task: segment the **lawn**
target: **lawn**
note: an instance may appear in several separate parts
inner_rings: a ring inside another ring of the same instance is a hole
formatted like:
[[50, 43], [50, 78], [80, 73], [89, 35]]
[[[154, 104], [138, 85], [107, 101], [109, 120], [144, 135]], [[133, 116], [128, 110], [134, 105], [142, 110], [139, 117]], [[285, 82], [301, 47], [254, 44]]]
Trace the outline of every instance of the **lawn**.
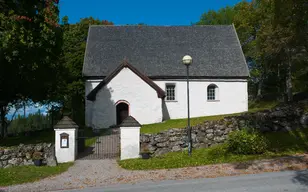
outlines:
[[252, 112], [252, 113], [254, 112], [270, 109], [278, 105], [279, 103], [276, 101], [259, 101], [257, 102], [249, 102], [249, 108], [248, 112]]
[[55, 135], [54, 130], [43, 130], [45, 131], [34, 132], [30, 133], [32, 134], [28, 136], [20, 135], [22, 136], [9, 137], [2, 139], [0, 139], [0, 146], [2, 147], [6, 147], [15, 146], [21, 144], [21, 143], [26, 144], [34, 144], [46, 142], [47, 143], [53, 143], [55, 139]]
[[[49, 130], [38, 131], [36, 132], [32, 132], [31, 135], [27, 136], [22, 135], [20, 136], [9, 137], [2, 139], [1, 137], [0, 142], [0, 147], [6, 147], [17, 146], [22, 143], [23, 144], [29, 144], [48, 143], [54, 143], [55, 141], [55, 134], [54, 130], [49, 129]], [[87, 146], [91, 146], [96, 141], [96, 137], [94, 136], [91, 128], [85, 128], [84, 135], [86, 137], [85, 141], [85, 145]]]
[[[187, 120], [186, 118], [184, 119], [178, 119], [170, 120], [164, 121], [166, 122], [152, 124], [142, 125], [141, 129], [141, 133], [156, 133], [173, 128], [185, 128], [187, 125]], [[204, 122], [205, 121], [210, 121], [223, 119], [225, 117], [231, 116], [235, 116], [240, 114], [242, 113], [236, 113], [232, 114], [229, 114], [213, 116], [207, 116], [203, 117], [191, 118], [191, 126], [195, 126], [196, 125]], [[247, 112], [255, 112], [263, 110], [273, 108], [276, 104], [277, 106], [277, 102], [262, 102], [254, 103], [256, 102], [249, 104], [249, 111]]]
[[[171, 128], [185, 128], [187, 125], [187, 119], [172, 119], [161, 123], [157, 123], [153, 124], [142, 125], [141, 129], [141, 133], [157, 133], [162, 131], [167, 130]], [[209, 116], [192, 118], [190, 119], [191, 121], [191, 126], [195, 126], [196, 125], [205, 122], [203, 121], [219, 120], [225, 118], [223, 117], [232, 116], [239, 114], [240, 113], [237, 113], [235, 114], [220, 115], [214, 116]]]
[[73, 163], [65, 163], [61, 164], [57, 164], [59, 165], [55, 167], [42, 166], [40, 167], [34, 166], [18, 166], [4, 169], [0, 169], [0, 186], [6, 186], [24, 183], [28, 182], [32, 182], [51, 176], [67, 171], [69, 167], [73, 165]]
[[111, 134], [112, 129], [103, 129], [99, 130], [99, 132], [95, 134], [93, 133], [92, 128], [87, 127], [87, 128], [84, 129], [84, 136], [88, 138], [85, 139], [85, 145], [86, 147], [90, 147], [97, 141], [97, 137], [100, 136]]
[[186, 151], [182, 152], [171, 152], [162, 156], [158, 157], [154, 157], [148, 160], [140, 159], [131, 159], [127, 160], [119, 161], [119, 165], [125, 169], [138, 170], [145, 170], [162, 169], [195, 166], [223, 163], [227, 163], [242, 162], [251, 160], [264, 159], [283, 156], [289, 155], [297, 153], [302, 153], [307, 151], [308, 143], [308, 129], [307, 129], [290, 132], [272, 133], [265, 134], [266, 138], [269, 140], [270, 150], [263, 154], [257, 155], [238, 155], [227, 152], [225, 144], [223, 144], [207, 148], [198, 149], [194, 150], [191, 157], [188, 156]]

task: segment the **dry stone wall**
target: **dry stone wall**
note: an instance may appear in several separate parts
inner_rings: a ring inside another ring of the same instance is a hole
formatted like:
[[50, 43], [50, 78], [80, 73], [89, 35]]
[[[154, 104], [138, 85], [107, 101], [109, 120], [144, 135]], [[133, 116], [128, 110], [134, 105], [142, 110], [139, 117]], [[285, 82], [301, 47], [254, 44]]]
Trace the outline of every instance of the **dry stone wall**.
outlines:
[[0, 145], [0, 168], [6, 168], [14, 166], [29, 165], [34, 165], [32, 158], [32, 154], [35, 152], [42, 152], [43, 156], [43, 164], [50, 166], [55, 166], [57, 165], [54, 152], [54, 145], [51, 143], [41, 143], [39, 144], [31, 144], [27, 145], [21, 144], [17, 146], [9, 147], [1, 147]]
[[[271, 110], [266, 110], [254, 113], [246, 113], [239, 115], [227, 117], [223, 119], [214, 121], [206, 121], [203, 123], [192, 127], [192, 132], [193, 148], [205, 148], [219, 143], [223, 143], [226, 139], [228, 134], [232, 131], [248, 127], [252, 127], [264, 132], [286, 131], [298, 128], [308, 128], [308, 113], [304, 106], [307, 106], [307, 103], [295, 103], [297, 104], [279, 106]], [[165, 153], [173, 151], [180, 151], [187, 147], [187, 131], [183, 128], [174, 128], [155, 134], [141, 134], [140, 141], [141, 145], [141, 149], [147, 148], [155, 157]]]

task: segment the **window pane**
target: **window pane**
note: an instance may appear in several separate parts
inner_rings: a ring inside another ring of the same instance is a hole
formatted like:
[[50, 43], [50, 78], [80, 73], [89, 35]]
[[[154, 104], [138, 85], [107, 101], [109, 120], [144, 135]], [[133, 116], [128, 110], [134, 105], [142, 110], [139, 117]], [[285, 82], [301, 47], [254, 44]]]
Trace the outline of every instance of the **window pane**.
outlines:
[[207, 90], [207, 99], [210, 100], [215, 100], [215, 87], [213, 86], [209, 86]]
[[175, 100], [175, 85], [166, 85], [166, 92], [167, 96], [166, 94], [166, 100]]

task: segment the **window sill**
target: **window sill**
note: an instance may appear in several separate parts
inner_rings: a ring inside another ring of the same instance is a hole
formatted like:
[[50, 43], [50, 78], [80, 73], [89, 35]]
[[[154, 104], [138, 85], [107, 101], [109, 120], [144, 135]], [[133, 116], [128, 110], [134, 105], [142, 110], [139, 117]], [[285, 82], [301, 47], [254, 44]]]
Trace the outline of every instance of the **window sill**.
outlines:
[[220, 102], [220, 100], [207, 100], [207, 102]]
[[179, 102], [176, 100], [165, 100], [165, 102]]

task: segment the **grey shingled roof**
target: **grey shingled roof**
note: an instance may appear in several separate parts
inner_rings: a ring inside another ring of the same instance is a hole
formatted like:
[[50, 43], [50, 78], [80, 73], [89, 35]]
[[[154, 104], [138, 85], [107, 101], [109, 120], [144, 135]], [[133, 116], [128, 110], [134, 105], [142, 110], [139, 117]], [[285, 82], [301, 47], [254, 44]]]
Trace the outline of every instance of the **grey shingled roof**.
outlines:
[[124, 119], [122, 123], [121, 122], [120, 127], [141, 127], [141, 125], [134, 117], [130, 116], [128, 116], [128, 117]]
[[104, 77], [111, 73], [120, 65], [123, 60], [127, 60], [132, 65], [137, 68], [140, 72], [150, 77], [177, 77], [181, 76], [185, 77], [186, 73], [185, 67], [182, 63], [182, 57], [187, 54], [192, 56], [193, 60], [193, 64], [190, 68], [190, 75], [198, 77], [245, 77], [249, 76], [248, 69], [234, 26], [230, 25], [209, 26], [90, 26], [89, 31], [83, 69], [83, 76], [88, 77]]
[[67, 116], [64, 116], [54, 127], [54, 129], [73, 129], [73, 128], [77, 129], [78, 127], [78, 125], [72, 120]]

